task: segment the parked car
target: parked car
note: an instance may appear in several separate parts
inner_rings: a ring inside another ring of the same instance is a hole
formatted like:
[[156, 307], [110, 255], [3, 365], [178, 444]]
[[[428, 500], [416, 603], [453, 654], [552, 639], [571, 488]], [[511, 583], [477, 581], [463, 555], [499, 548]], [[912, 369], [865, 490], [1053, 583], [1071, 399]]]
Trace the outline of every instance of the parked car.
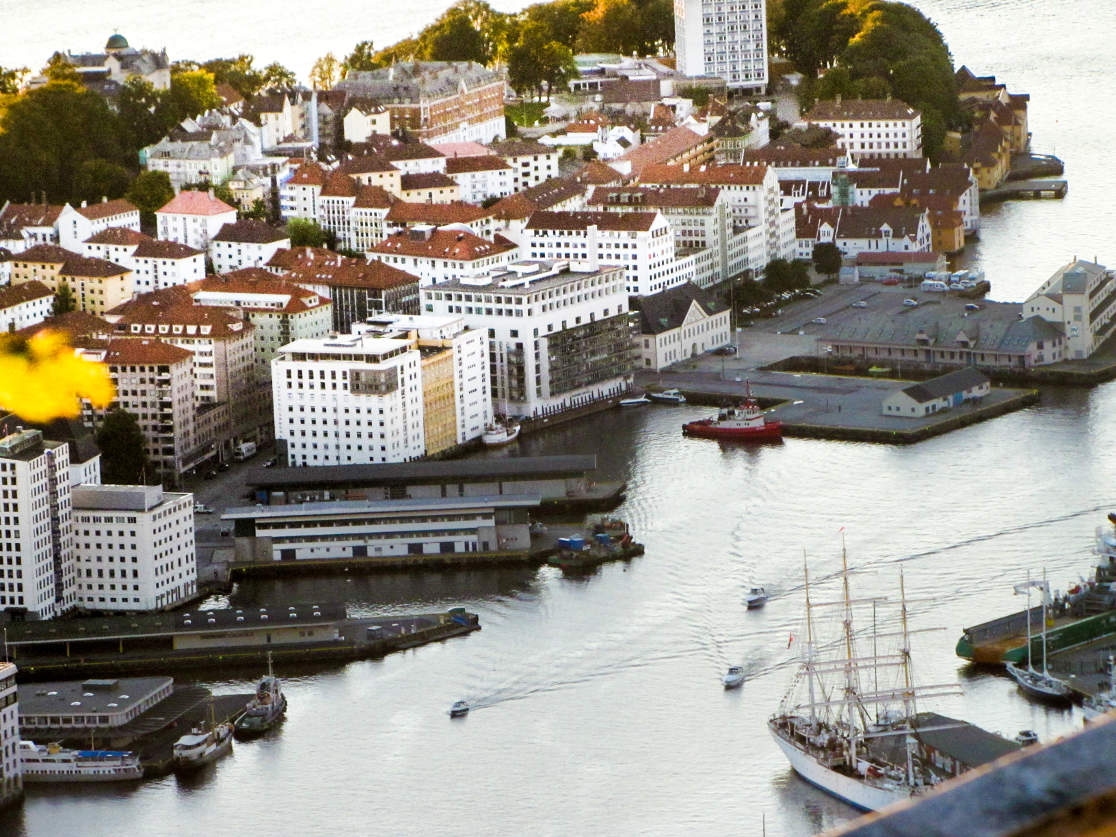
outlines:
[[825, 317], [817, 317], [812, 320], [812, 323], [817, 324], [826, 324], [827, 321]]
[[226, 461], [219, 464], [218, 470], [223, 472], [230, 470], [230, 463]]
[[903, 300], [903, 306], [908, 307], [916, 307], [919, 305], [918, 301], [910, 298], [908, 298]]
[[897, 277], [890, 276], [880, 281], [882, 285], [895, 286], [900, 284], [901, 280]]
[[860, 309], [864, 309], [868, 307], [867, 303], [863, 300], [859, 300], [851, 304], [851, 307]]
[[209, 514], [213, 513], [213, 509], [210, 507], [202, 503], [194, 503], [194, 510], [195, 514]]
[[262, 467], [269, 468], [275, 466], [277, 461], [275, 457], [267, 460], [263, 463]]
[[972, 311], [981, 310], [982, 306], [976, 303], [969, 303], [964, 306], [966, 310]]
[[727, 345], [714, 349], [713, 354], [720, 356], [734, 355], [737, 351], [736, 345]]

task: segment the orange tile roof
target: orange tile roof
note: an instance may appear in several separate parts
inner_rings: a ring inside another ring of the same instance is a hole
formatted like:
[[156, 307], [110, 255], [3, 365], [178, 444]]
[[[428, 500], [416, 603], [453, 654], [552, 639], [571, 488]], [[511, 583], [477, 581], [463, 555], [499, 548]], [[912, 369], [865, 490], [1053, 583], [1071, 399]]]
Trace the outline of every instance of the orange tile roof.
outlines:
[[825, 121], [854, 121], [878, 119], [895, 120], [912, 119], [921, 113], [898, 99], [842, 99], [840, 100], [823, 100], [816, 102], [813, 108], [805, 115], [804, 120], [808, 122]]
[[299, 185], [324, 186], [326, 179], [326, 171], [320, 164], [314, 161], [304, 161], [286, 182], [289, 185]]
[[207, 192], [188, 190], [183, 190], [164, 206], [157, 210], [157, 214], [180, 214], [210, 216], [231, 212], [236, 210], [223, 201], [212, 196]]
[[83, 337], [105, 336], [111, 334], [114, 326], [106, 320], [83, 311], [76, 310], [71, 312], [51, 317], [41, 323], [26, 327], [16, 332], [22, 336], [29, 336], [45, 329], [49, 329], [61, 332], [67, 335], [71, 342]]
[[200, 281], [191, 283], [190, 288], [192, 295], [201, 292], [215, 292], [239, 294], [283, 295], [290, 297], [282, 310], [269, 306], [254, 306], [248, 303], [236, 307], [251, 310], [258, 308], [272, 312], [297, 313], [332, 304], [331, 300], [304, 288], [285, 277], [281, 278], [261, 268], [245, 268], [220, 275], [211, 275]]
[[766, 178], [768, 167], [764, 165], [707, 165], [686, 167], [679, 165], [656, 165], [645, 167], [639, 178], [642, 183], [667, 184], [682, 184], [693, 185], [702, 184], [722, 186], [743, 185], [761, 185]]
[[369, 253], [400, 255], [425, 258], [460, 261], [471, 261], [496, 255], [517, 249], [514, 244], [502, 244], [488, 241], [467, 231], [443, 229], [435, 229], [427, 237], [413, 230], [394, 234], [370, 248]]
[[128, 213], [139, 213], [138, 208], [127, 199], [116, 199], [109, 201], [103, 201], [99, 203], [93, 203], [83, 207], [76, 208], [77, 213], [90, 220], [98, 220]]
[[173, 365], [185, 362], [192, 362], [193, 352], [157, 339], [133, 338], [118, 338], [109, 341], [103, 362], [110, 366], [131, 365]]
[[431, 203], [398, 201], [393, 203], [385, 217], [385, 221], [400, 224], [428, 224], [436, 226], [442, 226], [453, 223], [468, 224], [493, 215], [492, 210], [463, 202]]

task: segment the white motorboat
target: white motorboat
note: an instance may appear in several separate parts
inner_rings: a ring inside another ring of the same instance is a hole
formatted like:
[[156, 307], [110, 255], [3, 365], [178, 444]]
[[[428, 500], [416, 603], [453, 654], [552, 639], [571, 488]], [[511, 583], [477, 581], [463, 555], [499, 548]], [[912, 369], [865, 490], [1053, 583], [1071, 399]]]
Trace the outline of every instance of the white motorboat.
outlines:
[[230, 753], [232, 749], [233, 729], [232, 724], [223, 723], [214, 725], [208, 731], [197, 727], [190, 733], [179, 738], [173, 745], [173, 766], [176, 771], [186, 771], [199, 769]]
[[746, 605], [748, 609], [755, 609], [763, 607], [766, 604], [768, 597], [763, 587], [752, 587], [745, 598]]
[[520, 424], [508, 420], [497, 420], [486, 426], [482, 439], [484, 446], [493, 447], [509, 444], [517, 439], [520, 433]]
[[647, 395], [652, 401], [663, 403], [678, 404], [682, 404], [686, 403], [686, 399], [682, 392], [676, 388], [672, 388], [656, 392], [648, 392]]
[[1028, 729], [1024, 729], [1019, 732], [1015, 738], [1015, 742], [1022, 746], [1029, 746], [1039, 743], [1039, 736], [1034, 730]]
[[722, 678], [724, 689], [733, 689], [739, 687], [745, 681], [745, 672], [742, 666], [731, 666]]
[[[1028, 597], [1027, 612], [1027, 665], [1024, 669], [1009, 661], [1006, 665], [1007, 673], [1015, 680], [1019, 688], [1027, 695], [1047, 702], [1066, 703], [1071, 702], [1072, 692], [1068, 684], [1050, 674], [1047, 668], [1047, 620], [1046, 611], [1049, 592], [1044, 572], [1044, 580], [1032, 582], [1030, 578], [1022, 585], [1017, 585], [1015, 589], [1018, 594], [1025, 587]], [[1030, 593], [1031, 587], [1039, 587], [1042, 595], [1042, 607], [1041, 611], [1042, 625], [1041, 639], [1042, 653], [1042, 670], [1038, 671], [1033, 667], [1032, 651]]]
[[637, 397], [632, 397], [621, 399], [619, 402], [619, 406], [624, 407], [632, 407], [645, 405], [651, 403], [649, 398], [646, 396], [639, 396]]
[[138, 755], [129, 751], [101, 750], [75, 750], [62, 748], [58, 744], [38, 745], [31, 741], [21, 741], [19, 745], [19, 757], [24, 783], [54, 783], [131, 781], [143, 778], [143, 770]]
[[459, 700], [454, 702], [449, 711], [450, 718], [464, 717], [470, 710], [470, 706], [466, 700]]

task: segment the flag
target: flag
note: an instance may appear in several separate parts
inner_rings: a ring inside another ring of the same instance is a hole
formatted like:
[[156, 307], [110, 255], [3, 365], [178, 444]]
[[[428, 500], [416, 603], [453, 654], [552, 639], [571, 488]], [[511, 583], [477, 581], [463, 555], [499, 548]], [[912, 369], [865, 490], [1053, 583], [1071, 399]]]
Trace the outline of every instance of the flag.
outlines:
[[789, 649], [791, 646], [793, 642], [794, 638], [794, 634], [792, 633], [789, 635], [787, 648]]

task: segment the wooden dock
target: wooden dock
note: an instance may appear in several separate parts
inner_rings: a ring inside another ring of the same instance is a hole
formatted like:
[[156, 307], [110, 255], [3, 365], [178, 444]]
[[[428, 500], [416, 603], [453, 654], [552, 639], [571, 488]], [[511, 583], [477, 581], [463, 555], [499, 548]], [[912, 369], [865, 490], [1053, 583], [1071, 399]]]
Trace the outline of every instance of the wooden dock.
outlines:
[[1009, 181], [998, 187], [982, 192], [980, 196], [982, 203], [1016, 199], [1038, 199], [1043, 198], [1060, 199], [1064, 198], [1068, 190], [1068, 181], [1060, 179], [1056, 180], [1031, 180]]

